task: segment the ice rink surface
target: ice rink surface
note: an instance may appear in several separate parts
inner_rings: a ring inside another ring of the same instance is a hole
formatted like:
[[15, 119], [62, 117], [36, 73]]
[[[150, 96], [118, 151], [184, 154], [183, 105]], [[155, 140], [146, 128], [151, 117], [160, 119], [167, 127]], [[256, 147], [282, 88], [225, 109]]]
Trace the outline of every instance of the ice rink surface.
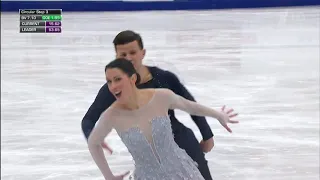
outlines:
[[[319, 180], [319, 32], [320, 12], [319, 7], [243, 10], [150, 12], [63, 13], [63, 34], [18, 34], [19, 14], [2, 13], [1, 18], [1, 180], [103, 180], [102, 176], [90, 155], [80, 126], [82, 118], [105, 80], [103, 67], [114, 58], [113, 39], [118, 32], [127, 29], [135, 30], [142, 35], [147, 51], [145, 63], [149, 65], [155, 65], [175, 72], [200, 103], [218, 108], [225, 104], [239, 112], [240, 124], [231, 126], [235, 133], [229, 134], [212, 118], [207, 119], [215, 135], [215, 149], [206, 155], [214, 180]], [[112, 170], [117, 173], [133, 169], [132, 158], [116, 133], [112, 133], [106, 140], [115, 151], [113, 155], [107, 155]], [[179, 111], [178, 118], [194, 131], [200, 141], [201, 137], [198, 129], [187, 114]]]

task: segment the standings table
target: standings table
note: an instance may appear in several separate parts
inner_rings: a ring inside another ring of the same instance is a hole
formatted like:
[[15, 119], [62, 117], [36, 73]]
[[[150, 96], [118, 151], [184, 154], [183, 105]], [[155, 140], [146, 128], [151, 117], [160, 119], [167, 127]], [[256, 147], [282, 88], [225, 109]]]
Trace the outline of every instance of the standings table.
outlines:
[[61, 25], [62, 15], [62, 9], [42, 9], [37, 10], [27, 9], [21, 9], [19, 10], [20, 18], [20, 33], [61, 33], [62, 29], [62, 23]]

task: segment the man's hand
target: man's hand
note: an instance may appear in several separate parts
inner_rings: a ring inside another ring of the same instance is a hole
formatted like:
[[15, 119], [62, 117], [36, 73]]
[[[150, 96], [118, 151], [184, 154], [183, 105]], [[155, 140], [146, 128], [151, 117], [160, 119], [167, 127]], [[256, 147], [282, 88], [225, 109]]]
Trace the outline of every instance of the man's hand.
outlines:
[[113, 153], [113, 151], [109, 146], [107, 143], [104, 142], [100, 145], [111, 154]]
[[214, 141], [213, 137], [205, 141], [203, 139], [200, 143], [200, 145], [204, 153], [207, 153], [211, 151], [214, 146]]

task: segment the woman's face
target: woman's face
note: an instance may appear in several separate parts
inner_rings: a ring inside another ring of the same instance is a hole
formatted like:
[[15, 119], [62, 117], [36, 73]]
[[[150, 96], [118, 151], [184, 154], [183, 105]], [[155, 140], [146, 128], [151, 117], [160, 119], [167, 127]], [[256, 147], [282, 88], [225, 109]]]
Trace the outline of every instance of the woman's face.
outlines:
[[132, 95], [133, 91], [132, 91], [135, 85], [135, 81], [134, 76], [130, 77], [120, 69], [118, 68], [110, 68], [106, 70], [106, 78], [109, 90], [121, 104], [123, 104], [127, 102], [131, 95]]

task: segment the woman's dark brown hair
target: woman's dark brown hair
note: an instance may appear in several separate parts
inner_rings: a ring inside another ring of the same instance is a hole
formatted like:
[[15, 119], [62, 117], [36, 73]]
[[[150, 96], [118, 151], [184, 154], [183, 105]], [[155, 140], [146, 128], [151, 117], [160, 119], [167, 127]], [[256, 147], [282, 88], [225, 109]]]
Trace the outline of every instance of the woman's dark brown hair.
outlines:
[[112, 61], [108, 64], [105, 67], [105, 73], [107, 69], [116, 68], [120, 69], [121, 70], [125, 73], [130, 77], [134, 74], [136, 74], [137, 78], [137, 80], [135, 84], [137, 85], [139, 84], [141, 79], [139, 74], [136, 71], [132, 63], [129, 61], [123, 58], [118, 58]]

